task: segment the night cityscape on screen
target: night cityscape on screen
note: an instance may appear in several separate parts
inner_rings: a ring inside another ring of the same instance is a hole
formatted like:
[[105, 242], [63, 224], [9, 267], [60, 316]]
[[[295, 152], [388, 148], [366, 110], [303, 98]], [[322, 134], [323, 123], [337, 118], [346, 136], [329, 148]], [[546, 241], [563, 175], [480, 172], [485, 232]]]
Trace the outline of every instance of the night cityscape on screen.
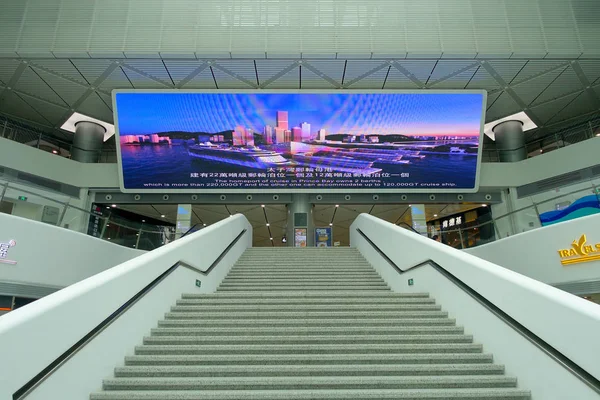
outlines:
[[308, 189], [325, 188], [354, 189], [475, 189], [483, 102], [484, 95], [479, 93], [385, 94], [344, 93], [326, 94], [310, 94], [262, 93], [258, 94], [127, 92], [116, 94], [117, 122], [124, 189], [256, 189]]

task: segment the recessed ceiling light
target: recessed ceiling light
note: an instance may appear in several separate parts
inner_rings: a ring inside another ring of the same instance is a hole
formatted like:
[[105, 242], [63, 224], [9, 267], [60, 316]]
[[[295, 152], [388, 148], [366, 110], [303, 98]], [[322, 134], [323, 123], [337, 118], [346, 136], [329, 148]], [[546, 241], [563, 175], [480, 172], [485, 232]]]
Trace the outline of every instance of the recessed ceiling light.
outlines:
[[108, 206], [105, 208], [110, 209], [110, 207]]
[[489, 205], [486, 204], [482, 204], [482, 207], [486, 207]]
[[522, 132], [528, 131], [537, 127], [537, 126], [529, 117], [524, 111], [518, 113], [493, 121], [484, 125], [484, 133], [493, 140], [495, 140], [495, 135], [493, 131], [494, 127], [498, 125], [503, 122], [514, 120], [515, 121], [520, 121], [523, 125]]
[[112, 207], [115, 208], [118, 206], [116, 204], [112, 204], [111, 208]]
[[264, 208], [266, 206], [263, 204], [260, 206]]
[[58, 151], [53, 149], [52, 152], [54, 154], [58, 154]]
[[266, 223], [267, 228], [269, 226], [271, 225], [268, 223]]
[[107, 238], [107, 240], [111, 240], [111, 238]]
[[331, 226], [334, 224], [332, 223], [328, 224]]
[[273, 241], [273, 238], [271, 236], [270, 240]]
[[336, 204], [335, 206], [336, 208], [340, 206]]
[[434, 214], [434, 217], [438, 217], [438, 214]]
[[76, 129], [76, 124], [85, 121], [95, 123], [104, 127], [105, 129], [104, 140], [105, 142], [111, 137], [115, 134], [115, 129], [114, 125], [91, 117], [85, 115], [80, 113], [75, 112], [71, 116], [60, 128], [64, 130], [70, 132], [75, 133]]
[[146, 221], [147, 220], [142, 220], [142, 223], [145, 223]]
[[161, 215], [161, 218], [165, 218], [166, 216], [165, 215]]
[[206, 222], [205, 224], [204, 222], [203, 226], [207, 226]]

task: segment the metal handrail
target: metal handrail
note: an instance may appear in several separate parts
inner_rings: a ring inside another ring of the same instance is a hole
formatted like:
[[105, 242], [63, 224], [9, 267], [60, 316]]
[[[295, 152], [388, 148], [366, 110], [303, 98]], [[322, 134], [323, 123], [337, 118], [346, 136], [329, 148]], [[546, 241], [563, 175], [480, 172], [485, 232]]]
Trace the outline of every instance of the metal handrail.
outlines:
[[402, 225], [404, 226], [415, 233], [420, 234], [422, 234], [419, 232], [410, 225], [407, 223], [402, 221], [398, 223], [398, 225]]
[[400, 274], [406, 273], [414, 269], [429, 265], [457, 286], [493, 314], [504, 322], [555, 361], [596, 392], [600, 394], [600, 381], [594, 376], [526, 327], [482, 295], [437, 263], [430, 259], [405, 270], [402, 269], [388, 256], [363, 232], [357, 228], [357, 232], [370, 244], [379, 255], [383, 258]]
[[201, 223], [196, 223], [185, 232], [180, 238], [182, 238], [186, 236], [191, 233], [195, 232], [194, 229], [195, 228], [199, 225], [201, 225]]
[[[22, 183], [9, 180], [11, 179], [1, 178], [7, 182], [2, 192], [2, 196], [0, 196], [0, 200], [4, 197], [6, 190], [10, 188], [11, 189], [17, 190], [22, 193], [29, 194], [54, 203], [58, 206], [65, 207], [68, 209], [73, 209], [86, 214], [91, 217], [95, 217], [105, 219], [108, 217], [96, 215], [85, 209], [72, 205], [67, 202], [63, 202], [27, 189], [23, 189], [23, 188], [12, 186], [16, 184], [22, 185], [25, 183]], [[130, 229], [140, 230], [145, 233], [162, 233], [162, 231], [147, 230], [140, 228], [136, 228], [129, 226], [124, 225], [116, 221], [111, 221], [112, 224], [125, 228]]]
[[133, 296], [73, 345], [47, 366], [23, 386], [13, 393], [12, 400], [19, 400], [24, 398], [79, 351], [94, 339], [98, 335], [154, 288], [178, 268], [182, 266], [195, 272], [206, 276], [211, 272], [247, 231], [244, 228], [232, 241], [207, 269], [203, 271], [182, 261], [176, 263], [156, 278]]
[[578, 193], [592, 191], [596, 189], [595, 185], [591, 184], [591, 186], [583, 189], [579, 189], [567, 192], [555, 197], [550, 198], [540, 202], [532, 202], [532, 204], [520, 208], [501, 215], [496, 217], [492, 217], [489, 221], [484, 222], [480, 224], [474, 225], [468, 227], [449, 230], [444, 230], [445, 233], [449, 233], [463, 231], [470, 229], [478, 228], [486, 225], [493, 224], [497, 221], [504, 218], [517, 214], [526, 210], [536, 210], [537, 206], [569, 196]]

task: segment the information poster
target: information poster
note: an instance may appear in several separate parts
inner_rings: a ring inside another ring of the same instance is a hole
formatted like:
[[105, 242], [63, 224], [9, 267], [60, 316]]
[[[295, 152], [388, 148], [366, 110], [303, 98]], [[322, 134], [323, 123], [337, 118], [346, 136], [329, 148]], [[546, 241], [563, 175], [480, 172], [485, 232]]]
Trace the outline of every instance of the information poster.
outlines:
[[320, 228], [315, 228], [315, 243], [316, 247], [332, 247], [332, 227], [322, 227]]
[[418, 92], [357, 93], [351, 92], [321, 93], [276, 93], [154, 92], [118, 91], [113, 94], [122, 191], [136, 192], [181, 192], [261, 189], [266, 190], [314, 190], [329, 189], [352, 190], [457, 191], [476, 191], [486, 93], [469, 91], [434, 92], [429, 90]]
[[306, 247], [307, 245], [307, 229], [305, 228], [295, 228], [294, 241], [294, 247]]

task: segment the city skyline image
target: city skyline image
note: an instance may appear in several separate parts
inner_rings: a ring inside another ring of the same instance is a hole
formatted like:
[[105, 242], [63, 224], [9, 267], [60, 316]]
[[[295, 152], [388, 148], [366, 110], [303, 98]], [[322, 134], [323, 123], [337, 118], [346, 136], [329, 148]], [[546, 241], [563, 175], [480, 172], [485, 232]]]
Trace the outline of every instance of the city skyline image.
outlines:
[[177, 185], [184, 188], [247, 187], [260, 188], [313, 187], [434, 188], [474, 188], [480, 151], [479, 144], [485, 94], [477, 93], [362, 94], [358, 93], [309, 94], [252, 93], [248, 94], [123, 92], [116, 94], [117, 121], [124, 188], [166, 187], [161, 185]]
[[[118, 123], [120, 135], [145, 135], [164, 132], [216, 133], [235, 130], [240, 127], [264, 135], [268, 129], [290, 131], [291, 139], [278, 141], [298, 141], [294, 135], [294, 128], [299, 128], [302, 133], [296, 130], [296, 136], [301, 135], [304, 140], [317, 138], [319, 130], [325, 130], [327, 134], [364, 135], [449, 136], [462, 136], [475, 137], [480, 135], [483, 95], [475, 93], [413, 94], [233, 94], [198, 93], [117, 93]], [[279, 132], [280, 139], [284, 139], [285, 133]]]

